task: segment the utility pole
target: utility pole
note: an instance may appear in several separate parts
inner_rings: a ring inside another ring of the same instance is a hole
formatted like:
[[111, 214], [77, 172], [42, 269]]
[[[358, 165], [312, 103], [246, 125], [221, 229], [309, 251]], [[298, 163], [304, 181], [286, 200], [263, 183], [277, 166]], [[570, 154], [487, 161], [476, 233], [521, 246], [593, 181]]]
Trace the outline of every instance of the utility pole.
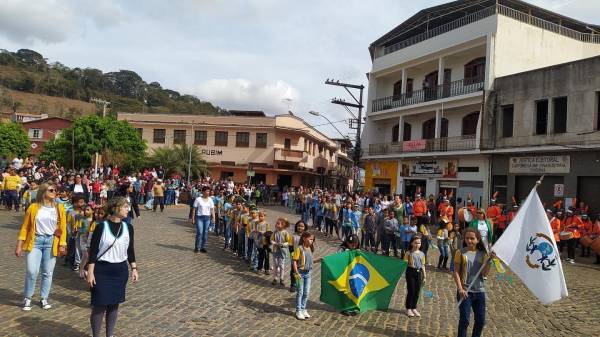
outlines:
[[[110, 105], [110, 102], [99, 98], [91, 97], [89, 101], [98, 105], [102, 105], [102, 118], [106, 117], [107, 106]], [[95, 154], [94, 167], [95, 165], [95, 173], [98, 174], [98, 168], [99, 154], [97, 151]]]
[[194, 141], [195, 137], [194, 132], [194, 125], [192, 120], [191, 125], [191, 137], [192, 141], [190, 145], [189, 157], [188, 166], [188, 172], [187, 183], [188, 187], [190, 186], [191, 170], [192, 153], [194, 145]]
[[[354, 84], [342, 83], [338, 80], [336, 81], [328, 79], [324, 83], [328, 85], [340, 86], [345, 89], [355, 102], [356, 103], [348, 102], [342, 99], [333, 98], [330, 103], [341, 105], [345, 107], [347, 111], [351, 113], [352, 117], [355, 116], [350, 112], [349, 107], [358, 109], [358, 114], [357, 118], [351, 118], [349, 125], [350, 129], [356, 129], [356, 135], [353, 158], [355, 168], [353, 169], [354, 183], [354, 190], [358, 188], [359, 173], [358, 169], [361, 158], [361, 133], [362, 121], [363, 97], [364, 85], [358, 85]], [[352, 89], [359, 90], [359, 96], [358, 98], [349, 90]]]

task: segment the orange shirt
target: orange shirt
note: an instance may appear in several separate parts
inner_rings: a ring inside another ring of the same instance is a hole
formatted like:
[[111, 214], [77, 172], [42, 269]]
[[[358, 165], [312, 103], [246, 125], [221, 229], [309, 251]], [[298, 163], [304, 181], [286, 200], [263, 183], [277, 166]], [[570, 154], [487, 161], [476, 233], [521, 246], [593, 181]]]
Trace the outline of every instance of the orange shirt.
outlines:
[[507, 227], [506, 226], [507, 217], [502, 214], [501, 214], [497, 217], [497, 221], [496, 221], [498, 225], [497, 228], [503, 230]]
[[600, 236], [600, 221], [597, 221], [593, 224], [590, 235], [595, 236], [595, 237]]
[[507, 223], [510, 224], [514, 219], [516, 215], [516, 212], [512, 211], [511, 210], [508, 214], [507, 219]]
[[580, 225], [579, 230], [581, 233], [581, 237], [591, 235], [593, 224], [590, 219], [587, 220], [582, 220], [582, 224]]
[[421, 199], [422, 200], [416, 200], [413, 204], [413, 212], [415, 216], [422, 216], [426, 214], [427, 212], [427, 205], [425, 201]]
[[561, 230], [562, 224], [561, 225], [561, 220], [556, 218], [552, 218], [550, 222], [550, 223], [554, 236], [556, 242], [560, 242], [560, 236], [559, 234]]
[[569, 231], [573, 233], [575, 239], [577, 239], [581, 237], [581, 233], [580, 233], [579, 229], [583, 224], [581, 219], [577, 216], [570, 216], [565, 219], [564, 224], [564, 229], [565, 231]]
[[447, 206], [443, 204], [440, 207], [440, 217], [445, 216], [451, 221], [453, 220], [454, 208], [450, 205]]
[[487, 218], [491, 220], [492, 222], [496, 222], [497, 220], [496, 218], [501, 215], [501, 210], [499, 206], [495, 205], [488, 207], [486, 212]]

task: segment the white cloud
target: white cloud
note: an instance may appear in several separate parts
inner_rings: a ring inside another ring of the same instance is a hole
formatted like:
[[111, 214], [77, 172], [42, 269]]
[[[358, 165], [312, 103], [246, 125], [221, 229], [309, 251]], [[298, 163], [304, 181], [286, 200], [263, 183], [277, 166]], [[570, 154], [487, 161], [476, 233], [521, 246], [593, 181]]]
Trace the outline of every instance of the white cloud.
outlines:
[[283, 99], [290, 99], [292, 103], [299, 98], [299, 91], [289, 84], [281, 80], [266, 82], [253, 82], [247, 79], [240, 78], [236, 79], [212, 79], [204, 82], [192, 91], [200, 98], [212, 102], [224, 108], [229, 109], [262, 110], [269, 114], [284, 113], [287, 109], [287, 103]]
[[1, 0], [0, 5], [0, 32], [13, 42], [24, 44], [31, 44], [35, 42], [56, 43], [63, 42], [76, 35], [82, 34], [90, 22], [99, 27], [103, 27], [115, 25], [124, 19], [124, 13], [119, 5], [112, 0], [100, 0], [96, 1], [88, 0], [81, 1], [71, 0], [34, 0]]

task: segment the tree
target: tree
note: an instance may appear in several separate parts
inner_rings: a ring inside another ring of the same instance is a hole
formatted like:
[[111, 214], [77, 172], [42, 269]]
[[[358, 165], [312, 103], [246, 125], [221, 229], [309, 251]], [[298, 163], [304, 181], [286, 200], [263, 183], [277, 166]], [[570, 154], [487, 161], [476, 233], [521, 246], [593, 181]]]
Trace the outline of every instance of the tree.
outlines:
[[104, 118], [94, 115], [78, 118], [71, 127], [63, 130], [55, 140], [47, 143], [40, 158], [51, 160], [55, 159], [67, 167], [71, 167], [73, 158], [77, 167], [84, 167], [90, 164], [96, 152], [101, 153], [110, 150], [115, 159], [118, 153], [120, 158], [125, 157], [125, 163], [122, 168], [125, 172], [141, 168], [144, 164], [146, 145], [137, 130], [125, 121], [121, 121], [111, 118]]
[[[179, 145], [172, 148], [168, 147], [154, 148], [152, 154], [148, 160], [149, 165], [157, 167], [161, 165], [167, 174], [167, 175], [178, 174], [184, 176], [188, 176], [188, 166], [190, 169], [191, 177], [197, 177], [209, 175], [208, 165], [198, 150], [196, 146]], [[190, 159], [190, 151], [191, 153], [191, 162]]]
[[30, 148], [30, 143], [25, 129], [19, 124], [12, 122], [8, 123], [0, 123], [0, 155], [5, 155], [9, 156], [16, 155], [25, 156], [29, 154]]

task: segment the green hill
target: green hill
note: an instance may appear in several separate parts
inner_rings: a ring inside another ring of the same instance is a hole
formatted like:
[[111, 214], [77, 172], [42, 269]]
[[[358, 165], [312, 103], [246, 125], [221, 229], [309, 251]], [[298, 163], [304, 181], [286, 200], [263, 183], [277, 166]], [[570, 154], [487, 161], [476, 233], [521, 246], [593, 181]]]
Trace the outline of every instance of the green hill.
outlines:
[[[94, 96], [111, 102], [110, 112], [130, 112], [134, 113], [145, 112], [153, 113], [220, 114], [227, 114], [227, 111], [208, 102], [204, 102], [192, 95], [181, 94], [173, 90], [165, 89], [157, 82], [146, 83], [135, 71], [126, 70], [104, 73], [100, 70], [92, 68], [70, 68], [58, 62], [50, 63], [40, 54], [33, 50], [21, 49], [14, 53], [0, 48], [0, 86], [13, 90], [35, 94], [78, 100], [88, 102]], [[0, 106], [4, 98], [0, 97]]]

